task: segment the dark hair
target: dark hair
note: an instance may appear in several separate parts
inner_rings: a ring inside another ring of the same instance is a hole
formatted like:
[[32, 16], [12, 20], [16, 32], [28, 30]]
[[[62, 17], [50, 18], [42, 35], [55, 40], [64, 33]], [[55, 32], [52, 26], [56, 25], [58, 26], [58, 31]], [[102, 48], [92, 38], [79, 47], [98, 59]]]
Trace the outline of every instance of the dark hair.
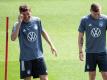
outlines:
[[20, 5], [19, 7], [19, 11], [20, 13], [23, 12], [30, 10], [30, 9], [26, 4], [24, 5]]
[[95, 3], [91, 4], [91, 10], [95, 12], [98, 12], [100, 9], [100, 5]]

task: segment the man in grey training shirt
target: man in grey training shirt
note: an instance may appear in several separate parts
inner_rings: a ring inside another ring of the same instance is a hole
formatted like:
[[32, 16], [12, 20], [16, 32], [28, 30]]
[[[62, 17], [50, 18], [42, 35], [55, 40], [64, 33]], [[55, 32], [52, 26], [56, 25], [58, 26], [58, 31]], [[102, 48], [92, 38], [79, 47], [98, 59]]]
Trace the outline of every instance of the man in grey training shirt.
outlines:
[[42, 45], [42, 41], [41, 34], [43, 37], [47, 42], [49, 44], [53, 54], [57, 56], [56, 50], [49, 37], [47, 33], [44, 29], [41, 23], [41, 22], [40, 18], [32, 16], [31, 15], [31, 9], [26, 5], [21, 5], [19, 8], [20, 15], [18, 16], [18, 20], [14, 25], [11, 35], [11, 40], [14, 41], [15, 41], [17, 37], [19, 38], [20, 50], [20, 78], [26, 80], [31, 80], [31, 76], [33, 76], [33, 78], [40, 78], [40, 80], [48, 80], [47, 71], [47, 69], [44, 61]]
[[89, 72], [89, 80], [95, 80], [96, 72], [96, 68], [98, 64], [99, 70], [101, 72], [103, 80], [107, 80], [107, 60], [106, 45], [106, 37], [107, 21], [107, 16], [101, 14], [101, 6], [99, 4], [94, 3], [91, 5], [90, 12], [92, 13], [82, 18], [81, 21], [78, 31], [79, 31], [78, 41], [79, 51], [79, 57], [82, 62], [83, 60], [84, 55], [83, 52], [83, 39], [84, 41], [83, 37], [85, 32], [86, 44], [86, 60], [85, 71], [88, 72]]

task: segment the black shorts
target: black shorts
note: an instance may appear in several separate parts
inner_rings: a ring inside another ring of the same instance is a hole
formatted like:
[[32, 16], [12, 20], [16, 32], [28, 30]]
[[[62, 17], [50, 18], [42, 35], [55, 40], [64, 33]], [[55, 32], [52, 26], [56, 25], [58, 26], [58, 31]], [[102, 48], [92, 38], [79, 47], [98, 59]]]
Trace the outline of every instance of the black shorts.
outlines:
[[106, 52], [102, 52], [100, 53], [86, 53], [86, 59], [85, 72], [96, 71], [96, 69], [97, 65], [98, 65], [100, 73], [101, 72], [107, 72], [107, 53]]
[[33, 78], [39, 78], [40, 75], [48, 75], [47, 70], [44, 59], [42, 58], [40, 58], [38, 59], [26, 61], [20, 61], [20, 78], [23, 79], [27, 77], [33, 76]]

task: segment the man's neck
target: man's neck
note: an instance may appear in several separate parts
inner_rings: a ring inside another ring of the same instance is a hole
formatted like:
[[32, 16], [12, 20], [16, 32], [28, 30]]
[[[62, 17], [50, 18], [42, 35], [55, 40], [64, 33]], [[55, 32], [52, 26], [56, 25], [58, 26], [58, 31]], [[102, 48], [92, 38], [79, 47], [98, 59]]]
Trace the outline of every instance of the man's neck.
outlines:
[[96, 17], [92, 15], [89, 15], [95, 20], [96, 20], [100, 18], [100, 14], [98, 17]]
[[29, 22], [31, 18], [31, 16], [27, 19], [22, 20], [25, 22]]

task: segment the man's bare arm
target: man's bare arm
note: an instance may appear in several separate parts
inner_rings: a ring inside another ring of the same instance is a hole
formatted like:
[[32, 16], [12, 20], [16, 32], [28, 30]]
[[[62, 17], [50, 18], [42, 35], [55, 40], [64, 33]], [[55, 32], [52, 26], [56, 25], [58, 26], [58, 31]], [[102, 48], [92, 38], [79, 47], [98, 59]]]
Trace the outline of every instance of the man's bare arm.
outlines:
[[52, 53], [56, 56], [57, 56], [57, 52], [50, 38], [48, 34], [44, 29], [42, 32], [42, 35], [43, 37], [50, 46]]
[[21, 14], [18, 16], [18, 22], [15, 27], [15, 29], [16, 30], [12, 31], [11, 36], [11, 40], [14, 41], [15, 41], [19, 34], [19, 31], [23, 17]]
[[78, 42], [79, 52], [79, 58], [82, 62], [83, 60], [84, 56], [83, 53], [83, 49], [82, 51], [83, 47], [83, 43], [84, 39], [83, 40], [84, 34], [84, 33], [79, 32], [78, 38]]

